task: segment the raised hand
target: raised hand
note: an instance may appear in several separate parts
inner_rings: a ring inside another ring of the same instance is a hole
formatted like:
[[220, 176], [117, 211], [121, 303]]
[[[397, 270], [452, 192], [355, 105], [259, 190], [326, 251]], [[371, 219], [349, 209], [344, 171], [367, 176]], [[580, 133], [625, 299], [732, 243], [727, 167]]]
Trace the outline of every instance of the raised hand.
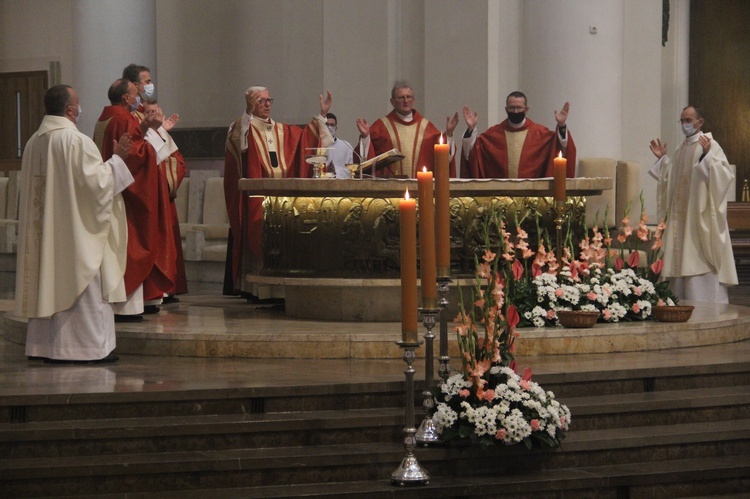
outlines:
[[569, 109], [569, 102], [565, 102], [561, 110], [559, 111], [555, 110], [555, 118], [559, 126], [565, 126], [568, 115]]
[[128, 158], [133, 142], [131, 137], [128, 133], [124, 133], [118, 141], [113, 140], [113, 146], [114, 154], [118, 155], [124, 160]]
[[320, 111], [322, 116], [325, 117], [330, 110], [332, 102], [332, 95], [330, 91], [331, 90], [327, 90], [325, 100], [322, 94], [319, 96], [320, 106]]
[[448, 137], [452, 137], [459, 120], [457, 111], [452, 118], [449, 115], [446, 119], [446, 134]]
[[246, 93], [245, 96], [247, 108], [246, 111], [249, 114], [253, 115], [258, 104], [259, 96], [259, 92], [255, 91], [251, 91], [253, 92]]
[[470, 132], [475, 128], [478, 121], [478, 114], [472, 111], [468, 106], [463, 106], [463, 113], [464, 117], [467, 127]]
[[704, 134], [701, 134], [698, 139], [699, 143], [703, 149], [703, 153], [704, 155], [708, 153], [710, 149], [711, 145], [711, 138]]
[[370, 131], [370, 127], [366, 119], [357, 118], [359, 119], [356, 119], [356, 125], [360, 133], [360, 138], [365, 138], [369, 136]]
[[173, 114], [163, 121], [162, 125], [164, 129], [168, 132], [176, 125], [179, 120], [179, 115], [177, 114]]
[[661, 142], [660, 138], [658, 138], [651, 140], [649, 148], [655, 156], [659, 159], [667, 154], [667, 144]]

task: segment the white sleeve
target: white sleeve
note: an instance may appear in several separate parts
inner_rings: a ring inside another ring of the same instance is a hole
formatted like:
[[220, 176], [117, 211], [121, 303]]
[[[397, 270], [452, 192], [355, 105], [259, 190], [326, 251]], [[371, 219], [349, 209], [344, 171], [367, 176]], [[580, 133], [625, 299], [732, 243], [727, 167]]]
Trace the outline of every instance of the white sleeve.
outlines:
[[119, 155], [115, 154], [105, 163], [110, 165], [112, 169], [114, 185], [114, 195], [120, 194], [123, 191], [129, 186], [134, 183], [134, 179], [130, 171], [127, 167], [125, 163]]
[[659, 180], [661, 173], [662, 166], [664, 165], [664, 162], [668, 160], [668, 156], [664, 155], [656, 161], [648, 172], [651, 177], [657, 180]]
[[477, 129], [475, 126], [469, 137], [465, 137], [465, 133], [462, 139], [462, 153], [465, 159], [469, 159], [469, 154], [475, 143], [478, 135]]
[[157, 156], [156, 164], [159, 164], [168, 158], [174, 151], [170, 151], [170, 147], [168, 146], [166, 142], [157, 132], [150, 128], [149, 128], [145, 134], [145, 138], [152, 146]]

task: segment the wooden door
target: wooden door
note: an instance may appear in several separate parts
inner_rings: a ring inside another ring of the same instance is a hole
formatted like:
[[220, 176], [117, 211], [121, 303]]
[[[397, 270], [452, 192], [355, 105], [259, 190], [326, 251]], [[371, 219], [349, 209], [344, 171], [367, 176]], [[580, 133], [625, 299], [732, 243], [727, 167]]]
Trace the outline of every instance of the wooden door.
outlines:
[[47, 71], [0, 73], [0, 163], [1, 169], [17, 169], [14, 165], [20, 166], [20, 160], [24, 147], [30, 136], [39, 126], [44, 115], [44, 94], [47, 89], [48, 80]]

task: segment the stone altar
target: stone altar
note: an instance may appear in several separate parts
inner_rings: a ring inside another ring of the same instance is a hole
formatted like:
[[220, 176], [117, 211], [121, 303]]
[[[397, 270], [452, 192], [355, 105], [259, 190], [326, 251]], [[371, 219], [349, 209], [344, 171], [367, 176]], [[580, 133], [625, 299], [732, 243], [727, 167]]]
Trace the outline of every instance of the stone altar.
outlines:
[[[261, 272], [244, 272], [243, 289], [250, 290], [257, 286], [276, 287], [275, 295], [280, 297], [279, 288], [283, 286], [287, 315], [311, 318], [342, 320], [395, 320], [399, 315], [399, 246], [398, 203], [407, 189], [416, 198], [417, 179], [323, 179], [240, 179], [239, 188], [250, 196], [264, 196], [264, 229], [263, 234], [264, 266]], [[552, 178], [536, 179], [451, 179], [451, 273], [456, 277], [473, 275], [474, 256], [482, 253], [484, 246], [484, 224], [492, 211], [501, 216], [512, 231], [517, 219], [533, 240], [537, 236], [536, 224], [546, 228], [553, 239]], [[612, 188], [612, 178], [567, 178], [566, 214], [574, 230], [583, 224], [586, 197]]]

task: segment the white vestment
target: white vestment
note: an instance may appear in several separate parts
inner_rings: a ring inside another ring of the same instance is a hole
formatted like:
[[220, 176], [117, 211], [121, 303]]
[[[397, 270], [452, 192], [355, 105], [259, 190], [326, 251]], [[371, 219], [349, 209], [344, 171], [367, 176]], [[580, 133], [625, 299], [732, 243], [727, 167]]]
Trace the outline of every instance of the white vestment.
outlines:
[[111, 303], [125, 300], [124, 273], [126, 261], [127, 233], [125, 210], [120, 192], [133, 182], [133, 178], [120, 156], [114, 156], [104, 164], [94, 141], [77, 130], [74, 123], [64, 117], [47, 115], [24, 149], [21, 172], [16, 287], [14, 315], [29, 318], [26, 351], [27, 355], [67, 360], [96, 360], [107, 356], [115, 348], [114, 323]]
[[665, 155], [648, 172], [658, 180], [657, 198], [659, 218], [667, 216], [667, 228], [663, 234], [664, 264], [662, 274], [665, 278], [676, 281], [673, 289], [679, 297], [691, 300], [724, 303], [728, 301], [726, 286], [736, 285], [738, 281], [727, 222], [727, 196], [734, 177], [722, 148], [712, 138], [709, 152], [701, 159], [704, 150], [698, 141], [701, 132], [687, 137], [674, 153], [674, 163]]

